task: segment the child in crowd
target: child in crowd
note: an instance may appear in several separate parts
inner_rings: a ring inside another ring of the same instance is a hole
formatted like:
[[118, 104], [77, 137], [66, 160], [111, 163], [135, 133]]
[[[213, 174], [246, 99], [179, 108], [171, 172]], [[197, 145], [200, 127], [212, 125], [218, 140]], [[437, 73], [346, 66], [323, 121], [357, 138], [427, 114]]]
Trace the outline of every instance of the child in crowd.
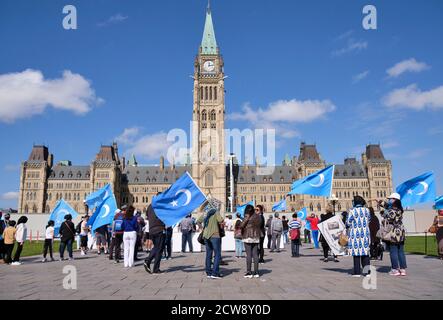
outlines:
[[5, 230], [3, 234], [4, 242], [4, 252], [5, 250], [4, 260], [6, 264], [11, 264], [12, 262], [12, 254], [15, 242], [16, 228], [15, 229], [16, 222], [12, 220], [8, 222], [8, 226]]
[[46, 227], [45, 236], [44, 248], [43, 253], [43, 258], [42, 262], [44, 263], [48, 260], [46, 258], [48, 250], [49, 248], [49, 252], [51, 260], [52, 261], [54, 261], [53, 254], [53, 249], [54, 229], [54, 221], [52, 220], [51, 219]]

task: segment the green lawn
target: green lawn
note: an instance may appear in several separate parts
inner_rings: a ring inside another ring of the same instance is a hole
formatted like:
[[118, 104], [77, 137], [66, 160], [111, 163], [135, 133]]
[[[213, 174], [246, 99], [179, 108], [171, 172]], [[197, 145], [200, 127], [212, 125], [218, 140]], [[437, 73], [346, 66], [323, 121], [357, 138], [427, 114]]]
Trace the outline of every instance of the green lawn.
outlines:
[[[425, 255], [425, 236], [417, 236], [413, 237], [409, 236], [406, 240], [405, 245], [405, 251], [410, 254], [418, 254]], [[43, 241], [32, 241], [32, 243], [26, 240], [21, 256], [25, 257], [30, 256], [42, 255], [43, 249]], [[434, 256], [438, 256], [437, 244], [436, 239], [434, 235], [428, 235], [427, 240], [427, 255]], [[59, 241], [54, 241], [54, 245], [53, 250], [55, 254], [53, 255], [58, 257]], [[73, 247], [76, 248], [76, 243], [74, 243]]]
[[[35, 241], [29, 242], [31, 241], [26, 241], [24, 245], [23, 250], [21, 256], [23, 257], [30, 256], [43, 255], [43, 245], [44, 241]], [[53, 252], [54, 258], [58, 258], [58, 254], [59, 246], [60, 241], [54, 241], [53, 248]], [[14, 252], [14, 254], [17, 247], [17, 245], [15, 245]], [[75, 248], [75, 242], [73, 248]], [[48, 253], [48, 258], [49, 256], [49, 251]]]
[[[406, 240], [405, 245], [405, 249], [406, 253], [414, 254], [418, 254], [425, 255], [425, 237], [423, 236], [409, 236]], [[427, 240], [427, 255], [432, 256], [438, 256], [438, 249], [436, 240], [435, 235], [428, 235]]]

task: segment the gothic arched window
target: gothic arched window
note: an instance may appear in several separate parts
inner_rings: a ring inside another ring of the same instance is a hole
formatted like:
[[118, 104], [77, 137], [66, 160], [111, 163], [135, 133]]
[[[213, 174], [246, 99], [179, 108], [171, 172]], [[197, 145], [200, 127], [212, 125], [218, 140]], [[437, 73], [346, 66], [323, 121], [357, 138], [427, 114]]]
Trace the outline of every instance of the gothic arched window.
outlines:
[[310, 205], [310, 210], [311, 212], [314, 211], [314, 207], [312, 203]]
[[214, 110], [212, 110], [210, 116], [210, 121], [216, 121], [216, 111]]
[[205, 87], [205, 100], [208, 100], [208, 87]]
[[209, 100], [212, 100], [213, 97], [212, 92], [212, 87], [210, 87], [209, 90]]
[[207, 114], [206, 110], [203, 110], [202, 113], [202, 121], [206, 121], [207, 119]]
[[25, 204], [24, 213], [28, 213], [29, 209], [27, 204], [26, 206]]
[[214, 100], [217, 100], [217, 87], [214, 87]]
[[204, 89], [202, 86], [200, 89], [200, 99], [203, 100], [204, 98]]
[[205, 184], [206, 187], [210, 187], [213, 186], [213, 174], [211, 170], [208, 170], [205, 174], [205, 180], [204, 178]]

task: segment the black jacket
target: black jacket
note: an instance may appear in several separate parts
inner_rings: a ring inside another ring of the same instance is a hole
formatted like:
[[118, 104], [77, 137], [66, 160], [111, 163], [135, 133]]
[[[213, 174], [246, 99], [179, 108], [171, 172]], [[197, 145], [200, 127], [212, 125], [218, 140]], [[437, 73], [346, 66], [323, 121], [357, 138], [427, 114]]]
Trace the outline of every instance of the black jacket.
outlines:
[[149, 231], [150, 235], [155, 235], [161, 233], [165, 231], [165, 224], [159, 219], [155, 213], [155, 212], [151, 205], [150, 204], [147, 210], [147, 218], [149, 222]]
[[61, 241], [64, 242], [68, 241], [69, 240], [74, 240], [75, 236], [75, 227], [72, 221], [64, 221], [61, 225], [59, 231], [59, 232], [61, 236]]
[[260, 214], [261, 223], [260, 226], [261, 233], [261, 237], [265, 237], [266, 233], [265, 219], [263, 215], [264, 214]]

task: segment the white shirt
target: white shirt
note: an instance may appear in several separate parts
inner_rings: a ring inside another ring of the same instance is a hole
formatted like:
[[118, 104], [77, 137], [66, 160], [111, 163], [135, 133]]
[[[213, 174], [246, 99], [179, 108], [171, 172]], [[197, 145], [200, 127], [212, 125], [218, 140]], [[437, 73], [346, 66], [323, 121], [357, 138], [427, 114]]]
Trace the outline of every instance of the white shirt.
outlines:
[[45, 239], [49, 239], [53, 240], [54, 236], [54, 227], [50, 226], [51, 227], [46, 228], [45, 235]]
[[82, 236], [86, 236], [88, 235], [89, 227], [87, 226], [87, 222], [88, 221], [84, 220], [81, 225], [81, 231], [80, 235]]
[[149, 221], [147, 220], [145, 220], [145, 226], [143, 228], [143, 232], [145, 233], [149, 233]]
[[228, 231], [232, 231], [233, 229], [233, 221], [230, 219], [226, 218], [224, 222], [225, 222], [225, 229]]
[[15, 237], [17, 242], [21, 243], [26, 241], [27, 237], [27, 228], [25, 223], [22, 223], [18, 225], [16, 229], [16, 235]]

